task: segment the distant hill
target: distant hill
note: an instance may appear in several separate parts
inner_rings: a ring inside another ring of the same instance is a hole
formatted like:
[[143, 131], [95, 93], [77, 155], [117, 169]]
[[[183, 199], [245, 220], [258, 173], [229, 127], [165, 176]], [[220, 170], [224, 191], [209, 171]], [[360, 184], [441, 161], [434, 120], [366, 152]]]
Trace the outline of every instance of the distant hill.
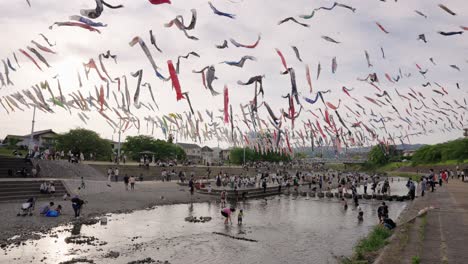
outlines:
[[[304, 148], [295, 148], [294, 151], [306, 154], [310, 157], [314, 157], [321, 156], [325, 158], [331, 158], [336, 157], [337, 154], [335, 149], [332, 147], [315, 147], [313, 151], [311, 147]], [[359, 156], [366, 155], [370, 151], [372, 147], [357, 147], [353, 148], [343, 149], [343, 153], [341, 153], [337, 156]], [[424, 146], [424, 144], [401, 144], [396, 146], [398, 150], [403, 150], [401, 151], [410, 150], [414, 151]]]
[[397, 149], [400, 150], [413, 150], [413, 151], [418, 149], [426, 145], [424, 144], [400, 144], [402, 145], [397, 145]]

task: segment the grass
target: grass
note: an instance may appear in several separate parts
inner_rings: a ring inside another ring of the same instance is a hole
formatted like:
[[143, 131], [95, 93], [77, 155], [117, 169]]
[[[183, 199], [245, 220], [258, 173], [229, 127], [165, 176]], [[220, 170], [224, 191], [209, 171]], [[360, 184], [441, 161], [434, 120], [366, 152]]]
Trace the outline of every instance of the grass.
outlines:
[[426, 166], [430, 165], [434, 166], [451, 165], [466, 164], [468, 163], [468, 159], [466, 159], [462, 161], [460, 160], [451, 160], [443, 161], [435, 163], [421, 164], [414, 164], [413, 166], [421, 165]]
[[397, 235], [399, 239], [399, 247], [400, 251], [406, 246], [409, 240], [409, 234], [408, 234], [412, 225], [408, 223], [407, 223], [400, 227], [400, 232], [396, 233], [399, 235]]
[[340, 170], [344, 170], [345, 168], [344, 164], [336, 163], [329, 163], [325, 165], [326, 168], [335, 170], [340, 171]]
[[379, 225], [374, 227], [372, 231], [365, 237], [360, 240], [354, 249], [354, 254], [352, 258], [347, 258], [342, 261], [343, 264], [347, 264], [368, 263], [370, 258], [377, 253], [376, 252], [382, 248], [388, 243], [387, 239], [392, 235], [392, 231], [391, 231], [384, 227]]
[[411, 166], [411, 162], [391, 162], [387, 164], [376, 169], [377, 172], [385, 172], [392, 171], [401, 167], [407, 166]]
[[[11, 149], [4, 147], [0, 147], [0, 156], [14, 157], [13, 153], [13, 149]], [[23, 151], [19, 151], [23, 154], [27, 152], [26, 150], [21, 150]]]
[[413, 264], [419, 264], [420, 262], [420, 257], [418, 256], [413, 256], [411, 262]]
[[387, 175], [394, 176], [408, 178], [409, 178], [414, 181], [419, 182], [421, 179], [421, 175], [416, 174], [418, 173], [406, 172], [397, 172], [393, 171], [391, 172], [386, 172], [389, 174]]
[[426, 214], [422, 216], [421, 217], [421, 224], [419, 228], [419, 237], [421, 242], [423, 242], [423, 241], [425, 237], [425, 230], [427, 223], [427, 216]]

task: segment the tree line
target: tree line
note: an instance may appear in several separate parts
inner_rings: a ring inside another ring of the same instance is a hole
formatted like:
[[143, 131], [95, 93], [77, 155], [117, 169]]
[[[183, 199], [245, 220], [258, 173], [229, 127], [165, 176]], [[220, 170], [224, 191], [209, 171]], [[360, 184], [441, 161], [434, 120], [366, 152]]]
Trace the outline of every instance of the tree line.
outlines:
[[[55, 150], [67, 152], [71, 150], [73, 154], [78, 154], [83, 153], [87, 159], [91, 153], [98, 160], [109, 160], [112, 156], [117, 154], [116, 151], [112, 147], [112, 142], [101, 137], [97, 132], [85, 129], [80, 128], [76, 129], [73, 129], [56, 137], [55, 144]], [[149, 157], [155, 156], [155, 160], [168, 160], [173, 159], [184, 160], [187, 156], [181, 147], [174, 144], [170, 140], [168, 141], [161, 140], [148, 136], [138, 135], [140, 136], [130, 136], [126, 137], [125, 141], [121, 143], [121, 151], [130, 159], [138, 161], [142, 155], [141, 152], [146, 152]]]
[[[269, 151], [265, 153], [261, 153], [250, 148], [245, 148], [245, 162], [253, 162], [262, 161], [273, 162], [277, 162], [284, 161], [282, 162], [290, 161], [291, 157], [285, 153], [281, 154], [277, 152]], [[230, 162], [234, 164], [243, 164], [244, 160], [244, 148], [233, 148], [230, 152]]]

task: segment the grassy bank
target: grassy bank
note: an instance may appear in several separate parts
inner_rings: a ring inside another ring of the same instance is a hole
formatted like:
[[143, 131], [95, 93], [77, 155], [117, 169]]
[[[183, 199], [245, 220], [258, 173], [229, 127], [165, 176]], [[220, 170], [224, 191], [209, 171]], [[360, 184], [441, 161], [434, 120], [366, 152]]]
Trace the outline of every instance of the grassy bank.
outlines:
[[388, 175], [396, 177], [400, 177], [409, 178], [414, 181], [419, 182], [421, 180], [421, 176], [424, 174], [420, 174], [409, 172], [403, 172], [391, 171], [386, 173], [388, 174]]
[[[0, 156], [13, 157], [14, 157], [13, 153], [14, 149], [10, 149], [5, 147], [0, 147]], [[21, 150], [20, 153], [23, 154], [27, 153], [27, 151], [25, 150]]]
[[378, 251], [382, 248], [388, 243], [387, 240], [392, 234], [392, 232], [386, 228], [380, 225], [374, 227], [372, 231], [365, 237], [360, 240], [354, 249], [354, 253], [352, 257], [343, 259], [342, 262], [344, 264], [372, 263], [378, 254]]

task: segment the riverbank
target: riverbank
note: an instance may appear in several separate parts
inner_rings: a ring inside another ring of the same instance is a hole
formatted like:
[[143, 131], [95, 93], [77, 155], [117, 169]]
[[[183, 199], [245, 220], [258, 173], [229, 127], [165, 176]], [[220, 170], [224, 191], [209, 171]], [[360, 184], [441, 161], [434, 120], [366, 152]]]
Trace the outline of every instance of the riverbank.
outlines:
[[[86, 222], [96, 217], [110, 213], [128, 213], [134, 211], [161, 205], [176, 204], [185, 204], [193, 202], [205, 202], [215, 200], [219, 198], [217, 197], [195, 193], [192, 197], [187, 187], [180, 186], [175, 182], [137, 182], [134, 191], [126, 191], [123, 182], [112, 183], [109, 188], [106, 181], [99, 181], [87, 180], [85, 189], [79, 191], [80, 197], [87, 202], [84, 206], [82, 212], [81, 221]], [[17, 244], [29, 239], [40, 238], [34, 233], [45, 233], [54, 227], [68, 223], [75, 220], [73, 209], [69, 200], [65, 200], [61, 197], [56, 197], [50, 200], [42, 200], [37, 202], [35, 211], [33, 216], [18, 217], [17, 214], [23, 201], [10, 203], [0, 203], [0, 215], [2, 215], [2, 225], [0, 225], [0, 245]], [[62, 215], [56, 218], [44, 217], [39, 215], [39, 208], [51, 201], [63, 207]], [[81, 180], [63, 180], [74, 193], [81, 184]], [[14, 237], [14, 239], [8, 239]]]
[[[388, 244], [374, 263], [380, 264], [389, 263], [464, 263], [468, 255], [465, 247], [468, 234], [468, 184], [455, 179], [456, 180], [449, 180], [449, 183], [437, 188], [435, 192], [429, 192], [425, 196], [414, 200], [402, 214], [399, 221], [399, 225], [390, 239]], [[420, 211], [429, 207], [435, 208], [420, 217], [416, 217]]]

